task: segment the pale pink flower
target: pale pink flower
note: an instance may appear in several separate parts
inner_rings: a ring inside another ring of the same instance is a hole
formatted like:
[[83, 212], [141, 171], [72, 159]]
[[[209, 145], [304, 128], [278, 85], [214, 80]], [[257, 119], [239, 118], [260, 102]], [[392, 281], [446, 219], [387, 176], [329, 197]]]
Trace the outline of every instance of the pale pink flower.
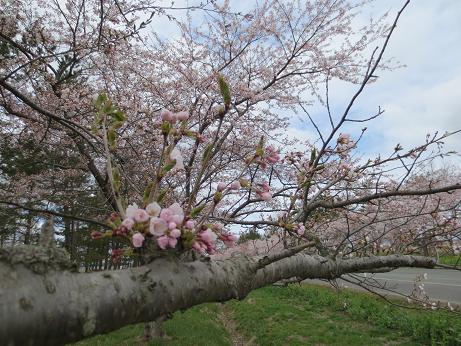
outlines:
[[171, 231], [172, 230], [176, 228], [177, 226], [175, 222], [169, 222], [168, 227]]
[[157, 218], [160, 213], [161, 209], [160, 205], [156, 202], [152, 202], [146, 206], [146, 210], [149, 215]]
[[145, 222], [149, 220], [149, 214], [143, 209], [137, 209], [134, 215], [134, 220], [137, 222], [142, 223], [140, 222]]
[[338, 138], [337, 140], [338, 144], [346, 145], [350, 143], [351, 139], [349, 134], [345, 134], [341, 133]]
[[176, 148], [174, 148], [171, 152], [169, 157], [170, 157], [171, 160], [175, 160], [176, 162], [174, 167], [172, 168], [180, 170], [185, 168], [184, 167], [183, 158], [181, 152]]
[[136, 211], [140, 208], [138, 208], [137, 204], [133, 203], [133, 204], [128, 206], [126, 210], [126, 218], [134, 218]]
[[154, 235], [158, 237], [163, 236], [168, 228], [168, 224], [165, 220], [161, 218], [153, 217], [150, 221], [149, 232]]
[[129, 230], [131, 230], [135, 223], [132, 218], [127, 218], [123, 220], [122, 225], [123, 226], [127, 228]]
[[159, 217], [165, 221], [168, 222], [170, 222], [173, 215], [173, 211], [168, 208], [165, 208], [161, 210]]
[[174, 222], [178, 225], [182, 224], [182, 223], [184, 219], [184, 213], [179, 203], [173, 203], [172, 205], [168, 207], [168, 209], [171, 213], [170, 219], [167, 221], [171, 221]]
[[133, 246], [138, 248], [142, 246], [143, 243], [145, 238], [144, 237], [141, 233], [137, 232], [132, 236], [132, 240]]
[[176, 229], [174, 229], [170, 231], [170, 235], [169, 236], [173, 238], [179, 238], [181, 234], [181, 231], [180, 230], [175, 228]]

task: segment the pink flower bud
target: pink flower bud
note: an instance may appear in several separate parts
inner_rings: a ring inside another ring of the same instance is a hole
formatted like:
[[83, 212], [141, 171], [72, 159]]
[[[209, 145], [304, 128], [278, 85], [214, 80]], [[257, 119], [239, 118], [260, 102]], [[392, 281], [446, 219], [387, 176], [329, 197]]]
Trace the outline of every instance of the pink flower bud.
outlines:
[[117, 262], [124, 253], [124, 250], [122, 249], [113, 249], [111, 255], [112, 262]]
[[170, 233], [170, 237], [176, 238], [180, 237], [181, 233], [181, 231], [180, 230], [175, 228], [176, 229], [171, 230]]
[[201, 239], [206, 242], [211, 244], [215, 243], [217, 239], [217, 235], [212, 231], [209, 229], [207, 229], [201, 233], [200, 234]]
[[200, 253], [204, 253], [206, 251], [206, 247], [202, 247], [202, 246], [199, 242], [195, 241], [192, 245], [192, 248], [195, 250]]
[[172, 248], [174, 248], [175, 247], [177, 243], [177, 239], [175, 238], [169, 237], [168, 240], [168, 245]]
[[176, 224], [175, 222], [171, 222], [168, 224], [168, 228], [171, 230], [175, 229], [177, 225]]
[[181, 112], [176, 113], [176, 117], [179, 121], [183, 121], [188, 119], [189, 118], [189, 114], [187, 112], [183, 111]]
[[143, 209], [138, 209], [134, 214], [134, 220], [137, 222], [145, 222], [149, 220], [149, 214]]
[[166, 236], [162, 236], [158, 238], [157, 237], [157, 242], [158, 246], [162, 249], [166, 249], [169, 243], [169, 238]]
[[126, 229], [131, 230], [134, 225], [135, 222], [130, 218], [128, 218], [124, 220], [123, 219], [122, 226], [126, 227]]
[[264, 192], [260, 194], [260, 198], [264, 200], [265, 201], [271, 201], [272, 199], [272, 194], [269, 192]]
[[192, 230], [195, 226], [195, 221], [191, 220], [189, 220], [185, 223], [185, 227], [188, 229]]
[[166, 109], [163, 109], [160, 114], [161, 117], [163, 121], [167, 121], [168, 122], [173, 123], [177, 120], [176, 119], [172, 112]]
[[231, 183], [230, 188], [232, 190], [238, 190], [242, 187], [241, 186], [239, 181], [235, 181]]
[[94, 240], [100, 239], [102, 238], [104, 234], [102, 232], [96, 231], [92, 231], [91, 234], [91, 238]]
[[217, 191], [221, 192], [225, 190], [226, 186], [226, 184], [222, 182], [220, 182], [217, 186]]
[[144, 237], [141, 233], [137, 232], [132, 236], [132, 240], [133, 246], [137, 248], [141, 247], [143, 243], [145, 238]]

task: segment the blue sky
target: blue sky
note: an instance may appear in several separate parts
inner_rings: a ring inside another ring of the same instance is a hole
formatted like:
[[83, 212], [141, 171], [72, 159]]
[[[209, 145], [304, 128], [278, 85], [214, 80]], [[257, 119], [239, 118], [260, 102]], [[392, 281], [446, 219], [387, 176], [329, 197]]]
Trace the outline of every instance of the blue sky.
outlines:
[[[358, 101], [352, 113], [366, 116], [375, 113], [379, 106], [386, 111], [383, 116], [366, 125], [368, 129], [359, 149], [366, 157], [389, 153], [398, 142], [406, 149], [424, 142], [427, 133], [461, 130], [461, 0], [413, 0], [406, 9], [390, 42], [384, 58], [393, 58], [407, 66], [393, 71], [380, 71], [376, 73], [379, 77], [376, 83], [369, 85]], [[370, 15], [380, 15], [390, 10], [388, 21], [392, 21], [405, 0], [376, 0], [365, 7], [364, 12], [358, 17], [358, 21], [367, 20]], [[332, 108], [338, 115], [343, 110], [348, 100], [357, 88], [353, 85], [333, 81], [330, 86]], [[292, 114], [293, 127], [289, 130], [291, 134], [312, 140], [313, 130], [306, 121], [303, 126], [299, 121], [300, 117]], [[153, 29], [162, 33], [164, 37], [173, 36], [175, 31], [173, 25], [163, 17], [153, 22]], [[461, 151], [461, 133], [446, 140], [445, 150]], [[245, 12], [255, 1], [231, 0], [234, 10]], [[355, 128], [346, 128], [344, 132], [357, 133], [365, 124], [355, 124]], [[316, 112], [314, 107], [313, 113], [322, 123], [325, 119], [325, 112]], [[453, 157], [448, 160], [460, 164], [460, 157]]]
[[[461, 130], [461, 0], [418, 0], [410, 3], [402, 17], [387, 49], [384, 58], [392, 57], [407, 66], [393, 71], [381, 71], [376, 74], [380, 77], [376, 83], [369, 85], [360, 98], [354, 113], [366, 115], [374, 113], [379, 105], [385, 110], [384, 115], [367, 124], [368, 130], [361, 146], [362, 151], [371, 154], [390, 152], [397, 142], [408, 148], [423, 143], [427, 133]], [[333, 83], [330, 89], [333, 96], [332, 102], [335, 109], [342, 110], [348, 98], [356, 89], [344, 83]], [[370, 6], [371, 12], [380, 14], [389, 10], [392, 19], [404, 2], [399, 0], [380, 0]], [[450, 150], [461, 150], [461, 135], [459, 134], [447, 139], [445, 149]], [[461, 162], [460, 158], [452, 158], [451, 161]], [[355, 128], [360, 129], [362, 124]]]

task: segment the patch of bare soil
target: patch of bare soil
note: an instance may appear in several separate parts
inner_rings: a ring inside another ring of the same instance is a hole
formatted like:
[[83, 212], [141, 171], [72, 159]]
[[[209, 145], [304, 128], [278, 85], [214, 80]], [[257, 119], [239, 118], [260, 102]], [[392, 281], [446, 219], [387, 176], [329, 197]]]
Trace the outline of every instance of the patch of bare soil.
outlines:
[[256, 346], [255, 337], [252, 337], [249, 341], [242, 335], [237, 331], [236, 325], [232, 317], [232, 313], [231, 309], [227, 308], [225, 305], [221, 304], [220, 307], [220, 311], [218, 314], [218, 318], [230, 336], [231, 342], [233, 346]]

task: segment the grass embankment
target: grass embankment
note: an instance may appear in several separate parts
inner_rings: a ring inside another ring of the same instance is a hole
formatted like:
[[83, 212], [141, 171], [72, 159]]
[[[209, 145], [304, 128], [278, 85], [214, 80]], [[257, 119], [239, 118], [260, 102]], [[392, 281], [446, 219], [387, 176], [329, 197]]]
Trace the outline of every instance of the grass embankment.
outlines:
[[[175, 313], [173, 318], [163, 325], [169, 338], [153, 342], [150, 345], [277, 345], [461, 345], [461, 316], [441, 311], [424, 311], [400, 308], [386, 304], [375, 297], [367, 294], [348, 291], [337, 292], [327, 287], [294, 285], [287, 287], [268, 287], [254, 291], [244, 301], [232, 301], [225, 304], [204, 304], [182, 313]], [[143, 324], [127, 327], [107, 335], [95, 337], [75, 345], [145, 345], [140, 341], [143, 328]]]
[[461, 255], [444, 255], [439, 258], [439, 263], [449, 265], [456, 265], [461, 266]]

